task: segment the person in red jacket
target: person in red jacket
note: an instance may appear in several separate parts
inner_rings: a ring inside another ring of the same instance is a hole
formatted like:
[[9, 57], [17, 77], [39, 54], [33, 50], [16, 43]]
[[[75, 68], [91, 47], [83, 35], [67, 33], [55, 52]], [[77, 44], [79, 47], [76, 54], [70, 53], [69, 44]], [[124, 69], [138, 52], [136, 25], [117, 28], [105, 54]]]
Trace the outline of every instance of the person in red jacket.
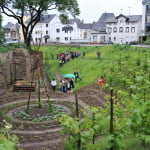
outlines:
[[104, 77], [102, 75], [99, 80], [98, 78], [98, 85], [103, 86], [104, 84]]
[[102, 93], [102, 87], [104, 84], [104, 77], [102, 75], [99, 80], [98, 78], [98, 85], [100, 85], [100, 90]]

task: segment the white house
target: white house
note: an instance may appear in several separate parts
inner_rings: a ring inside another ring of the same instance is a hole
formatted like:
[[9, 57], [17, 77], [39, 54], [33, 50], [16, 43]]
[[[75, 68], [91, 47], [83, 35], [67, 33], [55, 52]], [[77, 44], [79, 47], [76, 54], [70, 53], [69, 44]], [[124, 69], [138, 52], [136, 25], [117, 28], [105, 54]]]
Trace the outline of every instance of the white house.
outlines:
[[48, 14], [42, 16], [40, 21], [37, 23], [32, 33], [33, 42], [35, 43], [39, 43], [40, 40], [42, 44], [55, 43], [64, 43], [83, 42], [90, 42], [90, 34], [92, 26], [92, 24], [86, 24], [82, 22], [78, 19], [70, 19], [67, 24], [63, 24], [60, 20], [58, 16], [56, 14], [48, 15]]
[[[41, 43], [45, 43], [45, 44], [53, 41], [53, 42], [55, 41], [56, 43], [56, 39], [54, 39], [53, 35], [52, 37], [53, 33], [54, 32], [55, 32], [53, 28], [57, 26], [59, 24], [61, 24], [59, 19], [58, 18], [55, 14], [51, 14], [53, 15], [43, 15], [41, 18], [41, 19], [36, 25], [33, 30], [32, 34], [33, 42], [35, 43], [39, 43], [41, 40]], [[50, 34], [51, 32], [51, 36]]]
[[76, 28], [73, 29], [78, 33], [75, 35], [78, 35], [73, 37], [72, 35], [72, 38], [70, 42], [73, 43], [89, 43], [90, 41], [90, 35], [92, 31], [92, 23], [84, 23], [84, 21], [80, 21], [80, 19], [70, 19], [69, 22], [69, 24], [76, 24]]
[[107, 39], [108, 41], [112, 41], [114, 43], [126, 44], [132, 42], [138, 42], [140, 38], [141, 34], [141, 30], [142, 16], [140, 15], [133, 15], [127, 16], [120, 14], [119, 16], [115, 17], [116, 16], [111, 17], [106, 20], [106, 25]]

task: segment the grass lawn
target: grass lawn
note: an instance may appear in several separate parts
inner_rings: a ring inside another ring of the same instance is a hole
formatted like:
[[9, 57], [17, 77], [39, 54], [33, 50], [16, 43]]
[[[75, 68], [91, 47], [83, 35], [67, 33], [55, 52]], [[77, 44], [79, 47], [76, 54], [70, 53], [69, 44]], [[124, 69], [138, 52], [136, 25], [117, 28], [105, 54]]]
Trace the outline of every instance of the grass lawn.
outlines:
[[[41, 49], [42, 53], [43, 51], [44, 58], [46, 58], [47, 59], [43, 61], [49, 66], [48, 73], [49, 77], [52, 78], [54, 77], [54, 73], [57, 72], [61, 75], [62, 74], [73, 73], [77, 70], [79, 73], [82, 80], [77, 83], [75, 87], [75, 89], [79, 89], [81, 87], [92, 84], [97, 83], [97, 79], [102, 75], [103, 76], [107, 76], [110, 72], [110, 68], [113, 67], [115, 68], [115, 64], [121, 59], [121, 61], [124, 61], [130, 58], [134, 60], [138, 59], [140, 56], [142, 63], [145, 59], [145, 57], [150, 58], [150, 49], [148, 48], [138, 48], [127, 45], [121, 46], [123, 45], [109, 45], [111, 46], [107, 46], [103, 47], [101, 46], [87, 47], [80, 47], [82, 46], [74, 47], [69, 47], [63, 46], [65, 47], [49, 46], [42, 46]], [[68, 52], [71, 51], [76, 51], [85, 52], [86, 54], [84, 60], [81, 55], [79, 58], [72, 60], [68, 63], [67, 63], [60, 68], [58, 60], [56, 59], [57, 55], [58, 54], [64, 52]], [[97, 59], [97, 55], [96, 53], [99, 49], [101, 52], [101, 59], [99, 60]], [[51, 58], [52, 53], [54, 57], [53, 61]]]

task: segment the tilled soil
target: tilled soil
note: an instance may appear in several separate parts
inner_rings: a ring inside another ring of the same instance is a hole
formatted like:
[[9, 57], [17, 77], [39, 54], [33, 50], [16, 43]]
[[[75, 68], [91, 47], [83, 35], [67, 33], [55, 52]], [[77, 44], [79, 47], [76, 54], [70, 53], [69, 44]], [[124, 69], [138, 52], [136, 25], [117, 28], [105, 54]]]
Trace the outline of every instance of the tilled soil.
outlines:
[[[63, 143], [62, 138], [63, 140], [63, 135], [60, 134], [61, 127], [60, 123], [58, 121], [48, 122], [43, 122], [37, 123], [31, 122], [27, 123], [22, 120], [22, 121], [18, 122], [14, 120], [9, 120], [9, 121], [13, 126], [13, 128], [11, 132], [15, 134], [19, 137], [20, 141], [20, 143], [19, 147], [23, 148], [23, 150], [52, 150], [64, 150]], [[79, 101], [82, 105], [82, 107], [87, 105], [92, 106], [102, 106], [105, 102], [104, 97], [104, 93], [100, 93], [100, 91], [98, 85], [94, 85], [92, 86], [88, 86], [81, 89], [77, 91], [76, 92]], [[10, 92], [0, 96], [0, 122], [0, 127], [2, 127], [2, 120], [6, 118], [4, 118], [5, 114], [2, 115], [2, 110], [3, 112], [8, 103], [9, 104], [15, 103], [23, 101], [27, 101], [29, 96], [29, 93], [25, 92], [11, 92], [10, 90]], [[69, 96], [67, 94], [59, 92], [54, 92], [50, 90], [49, 93], [51, 99], [55, 99], [64, 102], [62, 101], [67, 101], [75, 104], [75, 98], [74, 93]], [[47, 98], [47, 93], [44, 92], [40, 94], [42, 98], [45, 99]], [[34, 92], [31, 97], [33, 99], [37, 99], [37, 94], [38, 93]]]

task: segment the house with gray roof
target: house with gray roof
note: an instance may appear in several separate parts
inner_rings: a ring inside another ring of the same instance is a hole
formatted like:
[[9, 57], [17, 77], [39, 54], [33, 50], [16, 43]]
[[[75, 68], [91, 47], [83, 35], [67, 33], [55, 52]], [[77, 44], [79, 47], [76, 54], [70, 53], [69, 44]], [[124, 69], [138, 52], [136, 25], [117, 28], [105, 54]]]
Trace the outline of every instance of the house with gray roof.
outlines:
[[139, 42], [141, 35], [141, 29], [142, 19], [142, 15], [132, 15], [126, 16], [122, 14], [119, 14], [121, 15], [114, 17], [116, 16], [111, 17], [106, 19], [106, 28], [107, 38], [108, 44], [111, 40], [111, 42], [116, 43], [125, 44], [135, 42]]
[[42, 44], [55, 43], [106, 43], [117, 43], [124, 44], [132, 42], [137, 42], [140, 40], [141, 34], [141, 26], [142, 16], [140, 15], [132, 15], [126, 16], [122, 14], [118, 16], [116, 16], [112, 13], [108, 13], [104, 12], [100, 17], [97, 22], [89, 23], [85, 23], [79, 19], [77, 18], [73, 19], [69, 19], [67, 23], [62, 23], [58, 15], [54, 14], [46, 14], [42, 16], [40, 21], [37, 24], [34, 29], [32, 34], [33, 40], [34, 43], [38, 43], [41, 40]]
[[[74, 43], [74, 42], [78, 43], [78, 42], [82, 43], [87, 42], [85, 43], [90, 42], [90, 33], [92, 30], [93, 24], [87, 23], [85, 23], [79, 19], [69, 19], [67, 23], [65, 24], [62, 23], [59, 18], [60, 17], [55, 14], [53, 14], [51, 15], [47, 14], [42, 16], [40, 21], [37, 24], [34, 29], [32, 34], [33, 40], [34, 43], [38, 43], [40, 41], [43, 43], [41, 44], [58, 43]], [[27, 22], [28, 24], [28, 21]]]
[[107, 38], [106, 27], [106, 21], [108, 18], [112, 18], [115, 17], [113, 13], [103, 13], [100, 17], [97, 22], [93, 22], [92, 30], [93, 30], [91, 33], [91, 43], [106, 43]]
[[5, 32], [5, 39], [6, 41], [11, 40], [18, 40], [19, 38], [19, 24], [16, 23], [16, 24], [9, 22], [3, 27], [3, 29]]
[[74, 30], [78, 30], [78, 34], [79, 33], [77, 37], [76, 38], [72, 38], [70, 42], [73, 43], [90, 43], [90, 38], [92, 30], [93, 32], [92, 26], [93, 28], [93, 24], [91, 23], [84, 23], [83, 19], [82, 21], [79, 19], [69, 19], [69, 22], [68, 23], [72, 24], [70, 23], [75, 23], [76, 25], [76, 29]]

